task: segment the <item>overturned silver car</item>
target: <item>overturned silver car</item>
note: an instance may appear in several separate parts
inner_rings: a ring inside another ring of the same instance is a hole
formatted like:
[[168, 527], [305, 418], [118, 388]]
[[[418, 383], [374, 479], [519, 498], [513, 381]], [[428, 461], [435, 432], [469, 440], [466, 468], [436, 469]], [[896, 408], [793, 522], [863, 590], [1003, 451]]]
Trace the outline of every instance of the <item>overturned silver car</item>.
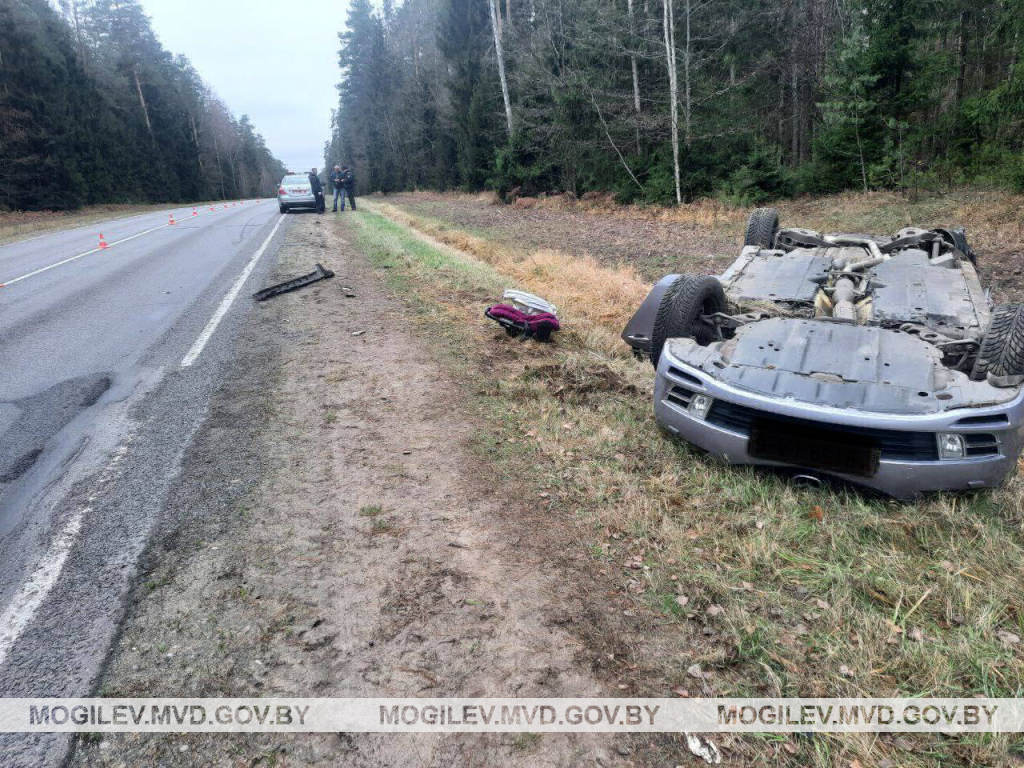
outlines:
[[776, 210], [764, 207], [751, 214], [741, 256], [720, 276], [669, 275], [658, 282], [626, 327], [622, 339], [656, 366], [655, 411], [660, 425], [727, 462], [788, 468], [814, 481], [825, 475], [839, 477], [903, 499], [928, 491], [983, 488], [997, 485], [1015, 470], [1022, 447], [1021, 428], [1024, 423], [1024, 310], [1020, 304], [992, 305], [975, 271], [976, 260], [962, 229], [904, 229], [889, 237], [859, 234], [822, 234], [804, 229], [780, 228]]

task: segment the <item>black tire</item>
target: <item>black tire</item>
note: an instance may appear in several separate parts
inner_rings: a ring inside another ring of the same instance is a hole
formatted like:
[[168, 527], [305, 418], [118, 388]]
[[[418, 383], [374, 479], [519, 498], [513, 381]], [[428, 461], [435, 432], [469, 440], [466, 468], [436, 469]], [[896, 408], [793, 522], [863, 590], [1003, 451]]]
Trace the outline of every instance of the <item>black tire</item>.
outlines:
[[288, 212], [288, 208], [284, 206], [279, 206], [279, 210], [281, 214], [285, 214]]
[[982, 340], [978, 355], [969, 378], [979, 381], [985, 380], [988, 373], [998, 376], [1024, 375], [1024, 305], [1015, 303], [997, 304], [992, 314], [992, 318]]
[[756, 208], [749, 217], [744, 240], [744, 246], [752, 245], [767, 249], [774, 248], [776, 236], [780, 228], [778, 211], [773, 208]]
[[650, 349], [650, 362], [657, 368], [664, 345], [671, 338], [692, 338], [702, 345], [707, 345], [718, 338], [713, 328], [699, 320], [700, 316], [725, 311], [727, 305], [723, 287], [716, 277], [683, 275], [670, 285], [659, 305], [654, 324]]

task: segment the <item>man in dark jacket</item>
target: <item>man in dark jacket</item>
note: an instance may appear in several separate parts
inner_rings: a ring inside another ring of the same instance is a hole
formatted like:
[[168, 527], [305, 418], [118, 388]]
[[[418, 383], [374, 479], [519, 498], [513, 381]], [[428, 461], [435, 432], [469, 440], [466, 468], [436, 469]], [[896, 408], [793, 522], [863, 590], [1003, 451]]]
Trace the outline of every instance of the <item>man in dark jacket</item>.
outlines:
[[[342, 169], [343, 187], [354, 212], [356, 209], [356, 203], [354, 193], [356, 182], [353, 170], [346, 165]], [[344, 211], [345, 200], [342, 196], [342, 211]]]
[[342, 211], [344, 211], [344, 177], [340, 166], [336, 165], [329, 178], [329, 181], [333, 187], [334, 193], [332, 212], [337, 212], [339, 199], [341, 199], [342, 205]]
[[316, 168], [313, 168], [309, 174], [309, 179], [311, 190], [315, 197], [316, 201], [316, 208], [318, 213], [324, 213], [326, 208], [325, 205], [325, 200], [323, 192], [323, 187], [318, 175]]

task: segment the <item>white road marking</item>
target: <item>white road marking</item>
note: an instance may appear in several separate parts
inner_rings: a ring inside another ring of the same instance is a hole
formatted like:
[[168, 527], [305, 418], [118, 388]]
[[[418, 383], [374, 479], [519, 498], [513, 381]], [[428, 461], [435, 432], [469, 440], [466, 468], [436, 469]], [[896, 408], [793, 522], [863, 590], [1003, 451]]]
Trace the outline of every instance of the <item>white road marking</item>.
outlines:
[[[23, 280], [30, 278], [50, 270], [105, 249], [101, 248], [97, 248], [62, 260], [9, 280], [0, 281], [0, 288], [12, 285]], [[172, 225], [169, 222], [108, 244], [108, 249], [118, 245]], [[177, 221], [174, 226], [205, 215], [213, 211], [208, 210], [193, 216], [187, 214]]]
[[248, 263], [220, 304], [208, 323], [190, 350], [180, 363], [182, 368], [191, 366], [198, 358], [237, 296], [254, 267], [269, 245], [274, 236], [287, 216], [282, 214], [266, 239]]
[[103, 224], [121, 222], [127, 221], [131, 219], [152, 215], [156, 213], [162, 213], [168, 211], [161, 211], [159, 212], [147, 212], [108, 219], [98, 222], [92, 222], [79, 226], [56, 230], [43, 234], [14, 241], [6, 244], [0, 245], [0, 249], [7, 248], [38, 240], [55, 235], [68, 233], [84, 229], [96, 228], [98, 224]]
[[32, 574], [9, 604], [0, 619], [0, 666], [2, 666], [9, 652], [55, 585], [62, 571], [63, 567], [81, 527], [84, 515], [92, 508], [82, 508], [72, 516]]
[[[106, 224], [110, 224], [127, 221], [131, 219], [158, 214], [168, 214], [178, 210], [178, 208], [172, 209], [165, 209], [161, 211], [150, 211], [88, 223], [78, 226], [55, 230], [44, 234], [26, 238], [8, 243], [0, 245], [0, 249], [7, 248], [38, 240], [55, 235], [67, 233], [90, 228], [95, 229]], [[186, 206], [183, 210], [188, 210]], [[200, 205], [194, 207], [203, 207]]]
[[[0, 282], [0, 285], [9, 286], [42, 273], [105, 249], [97, 248], [92, 250], [70, 257], [46, 266], [12, 279]], [[112, 247], [169, 226], [169, 224], [164, 224], [108, 244], [108, 248]]]

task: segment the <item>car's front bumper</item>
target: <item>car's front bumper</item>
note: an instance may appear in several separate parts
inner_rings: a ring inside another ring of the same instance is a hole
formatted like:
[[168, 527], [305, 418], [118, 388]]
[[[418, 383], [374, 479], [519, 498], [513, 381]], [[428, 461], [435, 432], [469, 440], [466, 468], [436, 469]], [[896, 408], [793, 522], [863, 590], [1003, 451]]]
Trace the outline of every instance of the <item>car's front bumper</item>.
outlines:
[[[932, 414], [891, 414], [832, 408], [786, 399], [766, 397], [723, 383], [674, 357], [669, 343], [662, 353], [655, 383], [655, 413], [659, 425], [728, 463], [805, 469], [808, 474], [836, 476], [899, 498], [910, 498], [929, 491], [973, 489], [997, 486], [1015, 470], [1023, 446], [1022, 429], [1024, 425], [1024, 392], [1019, 392], [1013, 400], [996, 406], [958, 409]], [[844, 427], [912, 433], [954, 433], [979, 437], [993, 435], [996, 445], [992, 454], [953, 459], [911, 460], [887, 458], [883, 452], [877, 471], [870, 476], [851, 475], [762, 459], [749, 454], [750, 435], [742, 426], [698, 418], [673, 395], [676, 387], [706, 395], [749, 413], [755, 412], [766, 417], [806, 420], [830, 429], [840, 430]]]

